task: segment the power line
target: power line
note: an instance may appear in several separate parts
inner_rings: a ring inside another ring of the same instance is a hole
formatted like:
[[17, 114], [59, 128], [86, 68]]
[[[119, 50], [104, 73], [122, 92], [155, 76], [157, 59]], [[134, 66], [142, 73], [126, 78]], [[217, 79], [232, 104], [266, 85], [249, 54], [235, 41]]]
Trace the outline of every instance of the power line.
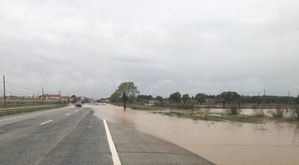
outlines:
[[19, 92], [8, 90], [6, 89], [6, 94], [7, 98], [9, 96], [32, 96], [36, 94], [36, 92], [29, 92], [25, 93], [23, 92]]
[[[14, 84], [15, 83], [5, 82], [6, 85], [8, 85], [20, 88], [27, 90], [34, 91], [40, 91], [37, 89], [35, 89], [22, 86]], [[2, 84], [3, 82], [4, 81], [0, 81]]]

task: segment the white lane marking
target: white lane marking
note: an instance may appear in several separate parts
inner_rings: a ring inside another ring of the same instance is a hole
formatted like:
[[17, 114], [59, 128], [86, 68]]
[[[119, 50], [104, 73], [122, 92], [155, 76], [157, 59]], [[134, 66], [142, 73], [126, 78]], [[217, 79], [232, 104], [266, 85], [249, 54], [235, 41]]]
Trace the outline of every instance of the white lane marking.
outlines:
[[78, 112], [78, 110], [75, 110], [75, 112]]
[[69, 116], [70, 114], [71, 113], [67, 113], [66, 115], [65, 113], [65, 116]]
[[111, 135], [107, 124], [105, 119], [103, 119], [103, 121], [105, 128], [106, 133], [108, 141], [108, 142], [112, 156], [113, 164], [116, 165], [121, 165], [121, 163], [116, 149]]
[[41, 125], [42, 125], [52, 122], [54, 120], [49, 120], [47, 121], [40, 124]]

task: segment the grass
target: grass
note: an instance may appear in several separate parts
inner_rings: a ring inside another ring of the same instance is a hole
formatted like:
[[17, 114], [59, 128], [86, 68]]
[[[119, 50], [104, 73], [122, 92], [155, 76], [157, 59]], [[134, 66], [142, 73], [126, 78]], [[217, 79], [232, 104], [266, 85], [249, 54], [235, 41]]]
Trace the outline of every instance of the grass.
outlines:
[[46, 102], [37, 101], [39, 102], [35, 101], [7, 101], [5, 107], [2, 99], [0, 102], [0, 108], [8, 108], [17, 107], [30, 106], [45, 105], [59, 104], [55, 102], [50, 102], [44, 101]]
[[132, 105], [128, 105], [128, 107], [132, 108], [130, 109], [139, 110], [161, 110], [166, 108], [152, 106], [138, 105], [134, 105], [136, 104]]
[[[52, 109], [63, 107], [67, 106], [69, 104], [53, 104], [49, 105], [45, 105], [38, 107], [40, 106], [33, 107], [29, 107], [31, 106], [19, 108], [15, 107], [16, 108], [17, 109], [13, 109], [5, 110], [7, 109], [1, 110], [0, 108], [0, 116], [4, 116], [9, 115], [20, 113], [26, 113], [36, 111], [38, 111]], [[14, 107], [11, 107], [9, 108], [14, 108]]]
[[245, 122], [250, 123], [263, 123], [265, 118], [263, 117], [257, 116], [253, 116], [237, 115], [222, 115], [220, 118], [227, 121]]
[[[149, 111], [158, 110], [162, 110], [166, 108], [164, 107], [150, 106], [146, 105], [136, 104], [128, 104], [127, 107], [132, 109], [134, 110]], [[123, 104], [117, 103], [119, 104], [113, 103], [113, 105], [119, 106], [123, 106]]]
[[239, 122], [256, 123], [263, 123], [263, 122], [265, 118], [257, 116], [253, 116], [235, 115], [229, 115], [223, 114], [219, 115], [207, 114], [187, 112], [152, 112], [154, 113], [163, 114], [163, 115], [179, 117], [188, 118], [195, 120], [199, 120], [214, 121], [218, 122], [219, 121], [234, 121]]

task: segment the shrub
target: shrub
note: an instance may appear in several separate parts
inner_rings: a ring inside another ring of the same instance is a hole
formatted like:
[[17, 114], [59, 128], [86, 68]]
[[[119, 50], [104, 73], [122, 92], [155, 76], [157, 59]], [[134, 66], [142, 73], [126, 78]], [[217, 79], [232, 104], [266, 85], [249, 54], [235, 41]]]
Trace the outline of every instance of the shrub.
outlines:
[[296, 105], [295, 110], [296, 119], [299, 121], [299, 106], [297, 106]]
[[278, 118], [282, 118], [284, 116], [283, 113], [284, 115], [283, 111], [284, 113], [283, 109], [279, 108], [276, 108], [274, 113], [272, 113], [273, 117]]
[[260, 117], [264, 117], [265, 116], [264, 111], [263, 109], [254, 109], [255, 116]]
[[239, 114], [240, 112], [240, 108], [239, 110], [237, 106], [233, 106], [228, 109], [228, 113], [235, 115]]

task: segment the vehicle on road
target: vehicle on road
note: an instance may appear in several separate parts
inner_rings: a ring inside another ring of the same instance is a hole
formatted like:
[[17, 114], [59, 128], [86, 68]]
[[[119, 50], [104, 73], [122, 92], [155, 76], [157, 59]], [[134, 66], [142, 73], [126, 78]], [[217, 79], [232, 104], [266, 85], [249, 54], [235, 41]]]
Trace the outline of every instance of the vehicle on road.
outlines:
[[82, 107], [82, 102], [81, 101], [77, 101], [75, 104], [76, 107]]

